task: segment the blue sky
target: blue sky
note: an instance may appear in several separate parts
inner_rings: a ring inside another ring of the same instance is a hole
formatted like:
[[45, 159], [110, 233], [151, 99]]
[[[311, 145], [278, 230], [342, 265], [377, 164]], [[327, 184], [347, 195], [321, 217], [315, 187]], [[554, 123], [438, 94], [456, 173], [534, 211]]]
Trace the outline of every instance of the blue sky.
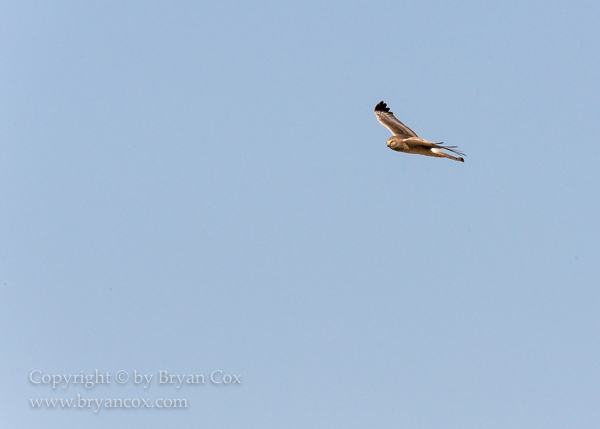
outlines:
[[[599, 265], [600, 157], [597, 129], [600, 112], [600, 5], [596, 2], [454, 2], [19, 2], [5, 2], [0, 19], [1, 74], [0, 169], [0, 264], [3, 384], [0, 417], [9, 428], [109, 427], [312, 428], [416, 427], [421, 428], [539, 428], [594, 427], [600, 423]], [[465, 163], [393, 152], [385, 146], [390, 133], [377, 122], [372, 107], [384, 99], [399, 118], [425, 139], [456, 145], [467, 154]], [[31, 398], [89, 398], [186, 398], [187, 409], [32, 409]], [[96, 370], [113, 375], [122, 370], [155, 376], [147, 390], [133, 383], [57, 388], [29, 382], [29, 374], [89, 374]], [[209, 375], [216, 370], [241, 376], [241, 384], [166, 385], [156, 382], [160, 372]]]

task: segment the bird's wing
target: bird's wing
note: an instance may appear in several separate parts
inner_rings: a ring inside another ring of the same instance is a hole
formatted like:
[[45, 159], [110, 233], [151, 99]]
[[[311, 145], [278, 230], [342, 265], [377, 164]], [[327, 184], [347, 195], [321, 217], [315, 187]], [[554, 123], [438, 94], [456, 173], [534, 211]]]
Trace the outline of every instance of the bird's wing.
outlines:
[[380, 123], [390, 130], [394, 135], [405, 135], [411, 137], [417, 137], [416, 133], [406, 126], [400, 121], [396, 118], [387, 106], [385, 102], [381, 101], [375, 107], [374, 111]]
[[431, 148], [435, 148], [447, 150], [452, 152], [461, 156], [466, 156], [464, 153], [456, 149], [456, 146], [446, 146], [439, 143], [435, 143], [416, 137], [413, 137], [401, 140], [407, 145], [409, 146], [419, 146]]

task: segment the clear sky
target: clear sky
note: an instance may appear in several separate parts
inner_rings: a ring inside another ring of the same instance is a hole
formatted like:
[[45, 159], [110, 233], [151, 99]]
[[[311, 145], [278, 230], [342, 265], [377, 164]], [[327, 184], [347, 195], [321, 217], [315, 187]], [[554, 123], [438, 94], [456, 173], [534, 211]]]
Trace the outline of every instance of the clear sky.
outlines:
[[[597, 1], [399, 2], [393, 1], [236, 1], [126, 2], [4, 1], [0, 18], [0, 255], [2, 378], [0, 419], [4, 428], [501, 428], [588, 428], [600, 426], [600, 141], [600, 5]], [[465, 163], [393, 152], [385, 146], [390, 133], [377, 122], [372, 109], [381, 99], [422, 138], [457, 146], [467, 154]], [[90, 408], [33, 409], [31, 399], [72, 399], [187, 399], [188, 408]], [[43, 376], [93, 374], [110, 373], [112, 382], [93, 386], [36, 384]], [[159, 373], [205, 376], [205, 384], [159, 383]], [[214, 384], [209, 375], [216, 370], [239, 376], [241, 383]], [[147, 388], [134, 383], [134, 373], [154, 376]], [[119, 370], [131, 377], [121, 385], [115, 379]]]

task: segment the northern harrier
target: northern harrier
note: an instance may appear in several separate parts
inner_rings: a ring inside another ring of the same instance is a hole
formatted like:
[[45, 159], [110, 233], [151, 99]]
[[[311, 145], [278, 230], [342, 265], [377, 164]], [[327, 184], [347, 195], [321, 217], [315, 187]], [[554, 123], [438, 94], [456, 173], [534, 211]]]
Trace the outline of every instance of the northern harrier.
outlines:
[[[387, 106], [385, 102], [381, 101], [375, 107], [374, 111], [380, 123], [390, 130], [394, 135], [387, 140], [387, 146], [391, 149], [396, 151], [435, 157], [443, 157], [463, 162], [465, 154], [455, 148], [457, 146], [445, 146], [440, 143], [434, 143], [420, 138], [409, 128], [396, 118]], [[448, 150], [462, 157], [456, 157], [439, 150], [441, 149]]]

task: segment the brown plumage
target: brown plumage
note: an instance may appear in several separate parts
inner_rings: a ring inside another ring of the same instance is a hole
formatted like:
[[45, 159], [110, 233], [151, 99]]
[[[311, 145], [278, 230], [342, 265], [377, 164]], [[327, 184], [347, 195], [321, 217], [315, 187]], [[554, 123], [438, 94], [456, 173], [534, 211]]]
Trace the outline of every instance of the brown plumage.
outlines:
[[[456, 161], [464, 162], [464, 158], [465, 154], [455, 148], [457, 146], [445, 146], [440, 143], [435, 143], [419, 138], [414, 131], [409, 128], [396, 118], [387, 106], [385, 102], [382, 101], [375, 106], [374, 112], [380, 123], [390, 130], [394, 135], [387, 140], [387, 145], [390, 149], [401, 152], [436, 157], [442, 157], [452, 159]], [[442, 151], [443, 149], [454, 153], [461, 156], [456, 157]]]

